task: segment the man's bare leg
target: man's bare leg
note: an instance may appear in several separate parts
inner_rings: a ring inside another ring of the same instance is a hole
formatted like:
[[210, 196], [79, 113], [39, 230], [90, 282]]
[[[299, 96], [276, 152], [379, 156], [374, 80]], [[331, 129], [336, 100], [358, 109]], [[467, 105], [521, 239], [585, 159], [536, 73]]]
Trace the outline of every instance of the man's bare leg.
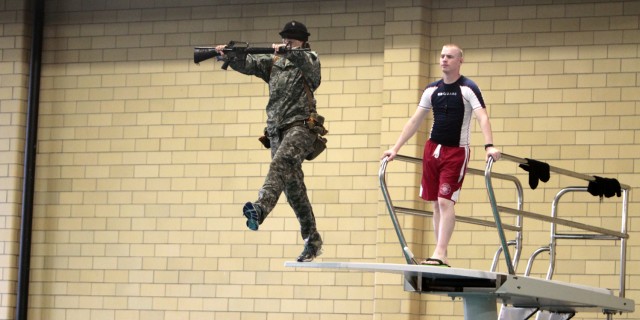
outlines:
[[434, 212], [432, 221], [433, 223], [433, 228], [436, 244], [437, 247], [439, 236], [440, 216], [440, 210], [438, 201], [434, 201], [432, 202], [433, 206], [433, 212]]
[[[454, 202], [450, 200], [442, 198], [438, 198], [438, 202], [434, 202], [434, 215], [433, 217], [434, 231], [436, 239], [436, 247], [431, 258], [441, 260], [443, 263], [448, 264], [447, 248], [453, 232], [455, 224], [455, 219]], [[438, 264], [434, 261], [426, 261], [425, 264]]]

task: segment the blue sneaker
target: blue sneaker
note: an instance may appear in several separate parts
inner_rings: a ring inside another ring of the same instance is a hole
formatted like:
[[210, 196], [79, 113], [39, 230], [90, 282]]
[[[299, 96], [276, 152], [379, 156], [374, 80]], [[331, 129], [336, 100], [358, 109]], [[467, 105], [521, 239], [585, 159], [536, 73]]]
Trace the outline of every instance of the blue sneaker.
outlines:
[[261, 211], [259, 207], [251, 202], [247, 202], [244, 206], [243, 209], [243, 213], [247, 220], [246, 224], [249, 229], [255, 231], [259, 229]]

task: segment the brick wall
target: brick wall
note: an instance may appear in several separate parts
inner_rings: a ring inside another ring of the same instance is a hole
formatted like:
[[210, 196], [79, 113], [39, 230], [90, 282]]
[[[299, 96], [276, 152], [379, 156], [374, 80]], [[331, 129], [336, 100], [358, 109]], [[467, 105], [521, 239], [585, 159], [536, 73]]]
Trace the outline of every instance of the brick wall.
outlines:
[[[466, 50], [462, 72], [481, 86], [492, 122], [495, 142], [505, 153], [541, 160], [564, 169], [615, 178], [634, 187], [639, 184], [640, 109], [637, 89], [640, 71], [639, 1], [536, 1], [364, 1], [187, 1], [183, 2], [85, 1], [47, 1], [31, 287], [30, 319], [450, 319], [463, 317], [462, 304], [445, 297], [403, 293], [399, 275], [285, 269], [282, 263], [293, 260], [302, 249], [298, 223], [283, 197], [258, 233], [246, 230], [241, 204], [254, 199], [268, 169], [269, 153], [256, 141], [264, 126], [268, 89], [261, 80], [218, 68], [222, 65], [211, 60], [194, 65], [192, 47], [240, 40], [263, 46], [280, 40], [276, 32], [292, 18], [308, 25], [312, 48], [319, 53], [322, 64], [322, 84], [317, 92], [319, 112], [327, 118], [329, 149], [314, 161], [303, 164], [308, 190], [325, 244], [322, 261], [404, 262], [382, 198], [377, 177], [381, 152], [394, 143], [405, 122], [414, 111], [424, 85], [439, 77], [438, 56], [443, 43], [456, 42]], [[16, 162], [0, 165], [6, 178], [0, 196], [6, 198], [2, 227], [8, 231], [3, 242], [3, 303], [9, 320], [15, 272], [17, 200], [11, 200], [19, 186], [20, 135], [24, 94], [3, 84], [0, 120], [13, 136], [0, 138], [5, 153]], [[617, 288], [617, 249], [612, 245], [574, 240], [558, 250], [557, 279], [601, 287]], [[493, 229], [458, 223], [448, 255], [455, 267], [488, 270], [499, 241]], [[590, 196], [573, 196], [561, 209], [574, 219], [618, 230], [619, 199], [607, 199], [601, 204]], [[587, 184], [577, 179], [554, 176], [535, 190], [528, 189], [526, 173], [510, 162], [497, 162], [495, 171], [517, 175], [525, 187], [526, 210], [547, 214], [559, 186]], [[390, 164], [388, 183], [396, 204], [429, 209], [416, 195], [420, 168], [397, 161]], [[468, 175], [457, 210], [459, 215], [491, 219], [483, 179]], [[406, 237], [417, 257], [429, 256], [433, 239], [430, 218], [400, 216]], [[638, 301], [637, 211], [639, 201], [633, 192], [630, 198], [630, 231], [627, 296]], [[24, 74], [7, 52], [22, 48], [9, 23], [0, 24], [3, 80]], [[529, 253], [549, 241], [549, 225], [526, 220], [525, 246], [518, 272], [523, 272]], [[404, 155], [419, 156], [430, 125], [429, 120], [401, 151]], [[484, 168], [481, 133], [474, 125], [471, 168]], [[498, 199], [513, 203], [514, 191], [505, 183], [496, 183]], [[532, 274], [544, 277], [547, 258], [540, 257]], [[575, 319], [604, 319], [602, 314], [584, 313]], [[3, 15], [21, 11], [6, 4]]]
[[1, 267], [0, 280], [0, 319], [11, 319], [14, 313], [18, 263], [20, 219], [21, 212], [22, 179], [27, 97], [29, 49], [31, 39], [30, 34], [30, 29], [26, 27], [26, 5], [21, 1], [0, 1], [0, 227], [2, 236], [0, 242], [0, 263]]

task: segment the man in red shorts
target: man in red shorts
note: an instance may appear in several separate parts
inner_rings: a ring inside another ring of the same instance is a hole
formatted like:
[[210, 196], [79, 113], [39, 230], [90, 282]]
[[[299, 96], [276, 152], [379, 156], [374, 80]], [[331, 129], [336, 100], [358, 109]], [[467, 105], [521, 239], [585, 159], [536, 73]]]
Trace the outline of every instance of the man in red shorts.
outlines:
[[493, 146], [493, 140], [491, 126], [484, 102], [479, 88], [474, 82], [460, 74], [460, 67], [464, 60], [462, 48], [454, 44], [448, 44], [442, 47], [440, 62], [443, 75], [441, 79], [430, 84], [425, 88], [416, 112], [405, 125], [395, 145], [382, 154], [391, 162], [400, 149], [416, 132], [431, 110], [433, 110], [433, 122], [429, 139], [425, 146], [423, 158], [423, 174], [420, 195], [425, 201], [433, 201], [433, 220], [436, 242], [435, 250], [431, 257], [424, 260], [421, 264], [443, 266], [448, 266], [447, 248], [453, 232], [455, 223], [455, 215], [454, 206], [457, 201], [466, 171], [469, 158], [470, 126], [472, 115], [475, 115], [484, 136], [486, 154], [486, 158], [491, 157], [497, 161], [502, 153]]

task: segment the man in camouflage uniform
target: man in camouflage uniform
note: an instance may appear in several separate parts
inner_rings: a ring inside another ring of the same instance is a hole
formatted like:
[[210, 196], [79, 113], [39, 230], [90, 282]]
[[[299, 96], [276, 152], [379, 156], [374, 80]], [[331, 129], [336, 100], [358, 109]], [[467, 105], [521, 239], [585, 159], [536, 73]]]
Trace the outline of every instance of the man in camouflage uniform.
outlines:
[[[276, 54], [282, 46], [290, 49], [309, 48], [307, 41], [309, 34], [305, 25], [296, 21], [286, 23], [280, 34], [284, 43], [273, 44], [274, 54], [247, 54], [245, 59], [229, 60], [229, 66], [240, 73], [257, 76], [269, 84], [270, 97], [266, 107], [267, 123], [265, 134], [269, 139], [272, 159], [267, 176], [255, 202], [247, 202], [243, 208], [243, 213], [247, 220], [247, 228], [256, 231], [275, 206], [282, 192], [284, 192], [290, 205], [293, 209], [300, 224], [302, 237], [305, 241], [304, 250], [296, 260], [300, 262], [312, 261], [315, 257], [321, 254], [322, 240], [317, 230], [313, 210], [307, 195], [301, 163], [312, 151], [317, 134], [309, 129], [307, 122], [311, 114], [316, 112], [313, 93], [319, 86], [321, 81], [320, 62], [316, 53], [309, 50], [289, 50], [284, 54]], [[215, 49], [221, 54], [226, 45], [219, 45]]]

